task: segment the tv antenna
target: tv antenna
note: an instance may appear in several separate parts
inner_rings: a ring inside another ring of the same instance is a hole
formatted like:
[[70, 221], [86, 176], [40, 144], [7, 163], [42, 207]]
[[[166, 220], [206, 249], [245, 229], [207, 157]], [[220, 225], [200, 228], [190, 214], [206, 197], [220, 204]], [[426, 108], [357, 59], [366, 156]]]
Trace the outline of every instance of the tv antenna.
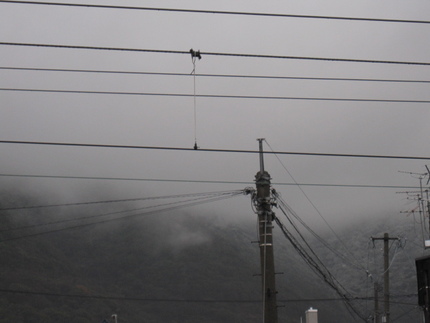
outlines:
[[425, 165], [425, 167], [427, 170], [427, 174], [426, 174], [428, 177], [426, 185], [428, 185], [430, 180], [430, 171], [427, 165]]
[[[412, 211], [406, 212], [401, 213], [408, 213], [408, 215], [416, 213], [414, 212], [419, 212], [422, 232], [424, 243], [424, 248], [426, 249], [430, 248], [430, 208], [429, 191], [428, 187], [424, 191], [423, 184], [423, 179], [427, 177], [426, 187], [429, 185], [430, 179], [430, 170], [428, 166], [424, 165], [427, 171], [426, 173], [419, 173], [400, 171], [398, 172], [408, 174], [414, 177], [419, 179], [420, 185], [420, 189], [417, 195], [416, 199], [418, 205]], [[428, 226], [426, 231], [424, 225], [427, 217]], [[425, 230], [429, 236], [426, 240], [425, 236]], [[410, 196], [411, 192], [405, 192]], [[426, 194], [426, 197], [423, 196]]]

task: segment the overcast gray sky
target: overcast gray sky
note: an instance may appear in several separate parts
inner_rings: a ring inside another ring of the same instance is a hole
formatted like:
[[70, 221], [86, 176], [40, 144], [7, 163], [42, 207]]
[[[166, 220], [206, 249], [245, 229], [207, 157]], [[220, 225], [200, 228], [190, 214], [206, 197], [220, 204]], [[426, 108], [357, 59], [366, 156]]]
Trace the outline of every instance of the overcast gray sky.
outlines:
[[[429, 156], [427, 130], [429, 111], [427, 103], [357, 102], [310, 100], [196, 98], [196, 120], [193, 97], [42, 93], [1, 90], [0, 140], [9, 140], [154, 146], [191, 148], [194, 144], [194, 123], [200, 148], [251, 150], [258, 149], [257, 138], [265, 138], [275, 151], [416, 156]], [[196, 73], [301, 77], [429, 80], [430, 66], [214, 56], [204, 52], [415, 62], [430, 62], [430, 24], [424, 24], [191, 13], [70, 7], [0, 3], [0, 42], [182, 51], [201, 50], [203, 59], [196, 61]], [[257, 154], [250, 154], [58, 147], [0, 144], [0, 174], [81, 176], [210, 181], [252, 182], [259, 166]], [[407, 100], [430, 100], [429, 83], [415, 83], [229, 78], [196, 76], [197, 95], [270, 96], [286, 97]], [[275, 183], [293, 183], [285, 167], [299, 183], [415, 186], [419, 184], [417, 179], [397, 171], [425, 172], [425, 160], [310, 157], [284, 155], [280, 156], [266, 155], [266, 167]], [[307, 15], [418, 20], [428, 20], [429, 1], [215, 1], [92, 1], [91, 3], [130, 6]], [[109, 70], [138, 72], [191, 73], [193, 69], [191, 55], [12, 46], [0, 44], [0, 67]], [[174, 76], [1, 70], [0, 88], [193, 94], [193, 76]], [[411, 208], [404, 196], [396, 193], [405, 189], [379, 188], [351, 188], [302, 186], [308, 197], [330, 224], [345, 223], [361, 215], [402, 217], [399, 212]], [[33, 188], [42, 187], [60, 192], [70, 187], [87, 192], [102, 186], [120, 198], [185, 192], [242, 189], [245, 184], [229, 184], [114, 181], [54, 180], [27, 179], [19, 182]], [[321, 219], [299, 189], [293, 186], [274, 185], [286, 201], [304, 218], [316, 227]], [[244, 199], [239, 202], [215, 204], [210, 207], [226, 215], [231, 207], [235, 217], [251, 215], [250, 203]]]

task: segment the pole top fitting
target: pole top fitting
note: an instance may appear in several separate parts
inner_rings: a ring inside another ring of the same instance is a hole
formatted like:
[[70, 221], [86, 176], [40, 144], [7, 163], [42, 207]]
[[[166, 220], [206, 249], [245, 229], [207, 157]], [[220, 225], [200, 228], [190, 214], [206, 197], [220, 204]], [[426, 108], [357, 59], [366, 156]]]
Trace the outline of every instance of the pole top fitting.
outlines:
[[259, 151], [260, 169], [260, 173], [264, 173], [264, 167], [263, 146], [263, 141], [266, 139], [262, 138], [260, 138], [256, 140], [259, 141]]

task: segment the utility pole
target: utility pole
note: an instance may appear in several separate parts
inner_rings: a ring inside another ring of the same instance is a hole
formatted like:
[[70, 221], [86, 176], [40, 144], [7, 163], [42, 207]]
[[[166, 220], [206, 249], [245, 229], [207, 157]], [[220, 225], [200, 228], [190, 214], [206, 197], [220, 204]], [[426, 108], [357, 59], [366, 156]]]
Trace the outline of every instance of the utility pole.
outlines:
[[430, 321], [429, 300], [429, 286], [428, 275], [428, 271], [425, 276], [424, 274], [425, 292], [425, 306], [423, 307], [424, 311], [424, 321], [425, 323], [429, 323]]
[[417, 272], [418, 294], [418, 303], [421, 307], [423, 311], [423, 318], [422, 322], [426, 323], [430, 323], [430, 290], [430, 255], [415, 259]]
[[277, 323], [278, 321], [276, 296], [274, 260], [272, 230], [273, 227], [272, 222], [274, 218], [274, 214], [272, 210], [272, 206], [270, 194], [271, 179], [269, 173], [264, 169], [263, 142], [264, 139], [257, 139], [259, 142], [259, 148], [260, 170], [255, 176], [256, 186], [256, 195], [254, 203], [255, 203], [258, 216], [259, 232], [259, 240], [262, 278], [262, 284], [263, 306], [264, 316], [263, 323]]
[[384, 283], [383, 293], [384, 297], [384, 310], [383, 323], [390, 323], [390, 303], [389, 280], [389, 241], [392, 240], [400, 240], [397, 238], [390, 238], [388, 233], [384, 233], [384, 237], [376, 238], [372, 237], [372, 241], [379, 240], [383, 240], [384, 242]]
[[378, 282], [374, 282], [374, 323], [381, 323], [380, 319], [379, 302], [379, 295], [380, 287]]

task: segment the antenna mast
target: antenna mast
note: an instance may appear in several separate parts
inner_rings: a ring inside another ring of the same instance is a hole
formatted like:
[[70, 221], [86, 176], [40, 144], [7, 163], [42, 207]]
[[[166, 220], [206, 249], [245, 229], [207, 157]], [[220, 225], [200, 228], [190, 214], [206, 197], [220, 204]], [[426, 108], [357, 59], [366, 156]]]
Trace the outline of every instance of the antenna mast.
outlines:
[[264, 168], [263, 142], [264, 138], [259, 138], [259, 151], [260, 171], [255, 175], [256, 187], [256, 192], [254, 197], [254, 201], [258, 215], [260, 256], [261, 262], [262, 286], [263, 307], [264, 315], [263, 323], [277, 323], [278, 321], [276, 296], [274, 260], [272, 230], [273, 226], [274, 214], [272, 210], [272, 201], [270, 195], [271, 182], [269, 173]]
[[[425, 166], [427, 170], [427, 173], [415, 173], [411, 172], [399, 171], [399, 172], [408, 174], [418, 176], [419, 181], [420, 185], [420, 189], [418, 193], [416, 198], [418, 206], [411, 211], [407, 212], [400, 212], [403, 213], [414, 213], [417, 208], [422, 222], [421, 225], [423, 242], [424, 244], [424, 249], [430, 249], [430, 209], [429, 190], [428, 185], [430, 181], [430, 169], [426, 164]], [[429, 236], [425, 237], [425, 231], [424, 226], [426, 221], [426, 217], [428, 222], [428, 230]], [[426, 184], [427, 188], [423, 191], [423, 179], [428, 176], [427, 182]], [[412, 192], [401, 192], [409, 194]], [[424, 197], [424, 191], [427, 194]]]

